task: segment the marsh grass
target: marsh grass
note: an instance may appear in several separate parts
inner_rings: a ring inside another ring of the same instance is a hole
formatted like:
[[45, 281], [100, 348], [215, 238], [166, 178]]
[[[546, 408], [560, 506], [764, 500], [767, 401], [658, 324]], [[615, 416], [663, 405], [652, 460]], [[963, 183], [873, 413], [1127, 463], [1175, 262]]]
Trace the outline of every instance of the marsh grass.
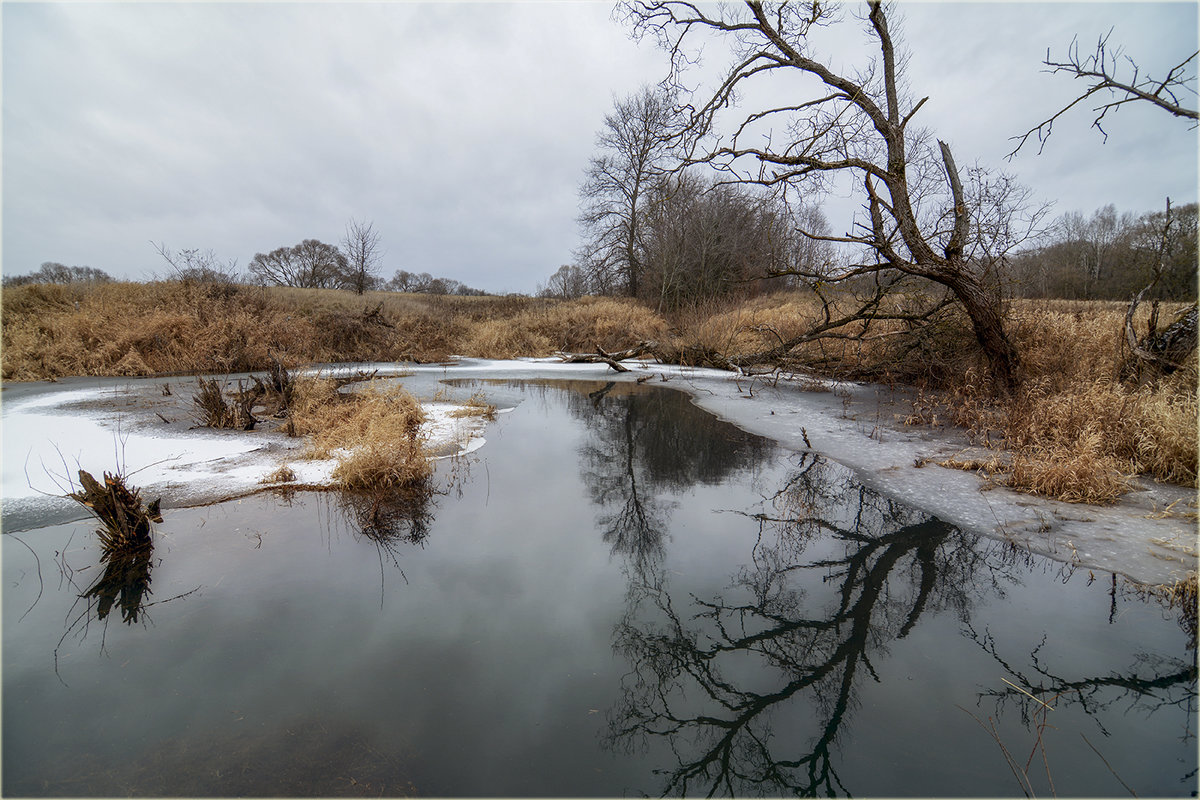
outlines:
[[357, 490], [410, 488], [423, 485], [431, 478], [433, 470], [421, 431], [425, 416], [417, 400], [399, 385], [373, 381], [359, 391], [339, 392], [334, 381], [329, 379], [298, 379], [290, 414], [297, 434], [309, 437], [303, 457], [314, 459], [335, 459], [334, 479], [341, 488]]
[[[3, 379], [42, 380], [67, 375], [139, 375], [269, 370], [273, 364], [406, 360], [430, 362], [456, 355], [491, 358], [540, 357], [563, 351], [622, 350], [650, 340], [671, 363], [702, 364], [763, 352], [823, 319], [826, 310], [814, 295], [787, 291], [736, 301], [713, 301], [662, 316], [632, 300], [596, 297], [570, 301], [513, 297], [456, 297], [273, 288], [166, 282], [149, 284], [29, 285], [3, 291]], [[782, 367], [799, 372], [917, 387], [916, 399], [906, 421], [912, 424], [950, 424], [965, 429], [977, 443], [1013, 454], [993, 478], [1016, 489], [1079, 502], [1112, 502], [1138, 473], [1189, 487], [1197, 483], [1197, 369], [1195, 353], [1184, 370], [1140, 387], [1120, 382], [1125, 303], [1019, 300], [1008, 304], [1009, 331], [1022, 359], [1025, 384], [1010, 396], [998, 398], [987, 386], [985, 367], [966, 319], [950, 310], [917, 334], [901, 321], [876, 320], [849, 328], [857, 337], [800, 344]], [[886, 300], [881, 312], [915, 309], [928, 299], [900, 294]], [[326, 423], [349, 425], [361, 440], [363, 424], [332, 418], [348, 412], [339, 400]], [[830, 314], [844, 313], [856, 304], [851, 296], [830, 295]], [[316, 427], [303, 431], [325, 442], [314, 447], [335, 447]], [[1143, 332], [1150, 309], [1140, 308], [1134, 321]], [[1161, 315], [1166, 319], [1184, 306], [1166, 303]], [[370, 457], [378, 465], [388, 461], [378, 446]], [[303, 407], [289, 422], [305, 428]], [[338, 391], [313, 384], [306, 392]]]
[[231, 394], [227, 400], [222, 386], [214, 379], [198, 378], [198, 388], [193, 397], [193, 404], [196, 410], [196, 424], [201, 427], [208, 427], [218, 429], [252, 430], [258, 420], [252, 415], [252, 407], [261, 394], [247, 389], [239, 381], [237, 391]]
[[481, 393], [476, 393], [448, 415], [453, 418], [479, 417], [489, 421], [495, 420], [497, 408], [492, 404], [488, 404]]
[[298, 478], [294, 470], [286, 464], [284, 464], [266, 475], [260, 481], [260, 483], [267, 484], [283, 484], [296, 482]]
[[1009, 450], [1013, 457], [997, 481], [1015, 489], [1070, 502], [1111, 504], [1130, 488], [1133, 476], [1144, 475], [1183, 486], [1197, 486], [1197, 355], [1193, 353], [1186, 368], [1150, 384], [1130, 385], [1116, 379], [1122, 358], [1121, 332], [1126, 306], [1118, 303], [1085, 303], [1061, 301], [1026, 301], [1012, 304], [1013, 330], [1026, 374], [1025, 383], [1009, 397], [997, 397], [988, 392], [979, 370], [969, 367], [957, 377], [933, 385], [919, 396], [909, 421], [935, 424], [942, 421], [966, 429], [979, 444]]

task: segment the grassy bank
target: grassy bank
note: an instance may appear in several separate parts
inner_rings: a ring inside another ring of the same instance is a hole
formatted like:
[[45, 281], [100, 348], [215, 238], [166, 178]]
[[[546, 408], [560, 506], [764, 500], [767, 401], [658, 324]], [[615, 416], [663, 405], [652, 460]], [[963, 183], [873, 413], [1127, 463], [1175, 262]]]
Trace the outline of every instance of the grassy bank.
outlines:
[[[268, 369], [272, 354], [288, 364], [343, 361], [438, 361], [453, 355], [492, 358], [550, 355], [557, 351], [621, 350], [650, 339], [672, 362], [703, 363], [765, 351], [821, 320], [824, 310], [809, 295], [786, 293], [687, 310], [665, 318], [634, 302], [604, 298], [559, 301], [529, 298], [436, 296], [221, 286], [180, 283], [16, 286], [3, 292], [3, 378], [8, 381], [41, 380], [70, 375], [150, 375], [172, 373], [223, 373]], [[1126, 489], [1130, 476], [1143, 473], [1184, 486], [1197, 485], [1197, 373], [1195, 353], [1186, 369], [1149, 386], [1132, 387], [1117, 380], [1125, 304], [1071, 301], [1015, 301], [1009, 309], [1009, 324], [1026, 372], [1024, 388], [1006, 399], [990, 395], [969, 327], [951, 313], [926, 335], [908, 336], [903, 322], [874, 323], [861, 338], [807, 342], [796, 350], [788, 366], [840, 377], [908, 384], [922, 390], [908, 420], [912, 424], [952, 424], [966, 429], [980, 444], [1004, 449], [1006, 458], [964, 460], [948, 465], [981, 470], [1013, 488], [1074, 501], [1109, 502]], [[891, 300], [899, 311], [907, 298]]]

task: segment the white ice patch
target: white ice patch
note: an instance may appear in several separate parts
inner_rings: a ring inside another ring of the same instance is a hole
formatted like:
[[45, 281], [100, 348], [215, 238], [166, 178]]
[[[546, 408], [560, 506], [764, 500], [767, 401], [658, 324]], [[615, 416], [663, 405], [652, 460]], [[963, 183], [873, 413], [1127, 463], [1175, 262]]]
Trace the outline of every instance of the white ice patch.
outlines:
[[242, 461], [241, 457], [262, 447], [263, 441], [223, 436], [199, 436], [177, 437], [148, 435], [142, 432], [123, 431], [118, 423], [108, 422], [97, 416], [74, 416], [25, 413], [22, 406], [15, 409], [5, 408], [3, 418], [3, 454], [0, 490], [5, 501], [46, 494], [61, 494], [70, 483], [77, 483], [77, 471], [82, 468], [95, 475], [119, 470], [138, 484], [189, 483], [222, 472], [222, 466]]
[[[219, 431], [199, 430], [168, 434], [131, 421], [133, 412], [115, 411], [95, 402], [110, 397], [125, 399], [129, 394], [116, 394], [106, 387], [47, 392], [4, 404], [0, 418], [2, 457], [0, 464], [0, 494], [7, 521], [19, 515], [22, 526], [42, 512], [62, 512], [74, 506], [62, 496], [78, 487], [78, 472], [81, 468], [98, 477], [105, 472], [121, 472], [149, 498], [162, 496], [167, 507], [239, 495], [257, 488], [283, 465], [293, 470], [296, 485], [329, 486], [336, 459], [315, 460], [300, 458], [305, 442], [270, 431]], [[461, 406], [447, 402], [423, 403], [427, 418], [421, 432], [433, 456], [443, 458], [475, 451], [484, 444], [485, 419], [477, 416], [451, 416]], [[147, 384], [140, 384], [143, 399], [157, 390]], [[65, 408], [86, 403], [86, 408]], [[392, 369], [402, 375], [409, 370]]]

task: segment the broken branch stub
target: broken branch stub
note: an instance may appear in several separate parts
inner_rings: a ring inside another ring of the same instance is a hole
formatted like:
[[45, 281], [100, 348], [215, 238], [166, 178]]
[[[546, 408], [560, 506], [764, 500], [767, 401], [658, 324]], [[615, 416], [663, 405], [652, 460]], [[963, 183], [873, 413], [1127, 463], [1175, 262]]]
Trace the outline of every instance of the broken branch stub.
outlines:
[[150, 545], [151, 522], [162, 522], [159, 498], [148, 504], [143, 503], [138, 489], [127, 486], [122, 475], [105, 472], [103, 485], [87, 471], [80, 469], [78, 474], [81, 488], [68, 496], [89, 509], [94, 516], [104, 524], [103, 529], [97, 531], [103, 548], [107, 551], [120, 550], [134, 550]]

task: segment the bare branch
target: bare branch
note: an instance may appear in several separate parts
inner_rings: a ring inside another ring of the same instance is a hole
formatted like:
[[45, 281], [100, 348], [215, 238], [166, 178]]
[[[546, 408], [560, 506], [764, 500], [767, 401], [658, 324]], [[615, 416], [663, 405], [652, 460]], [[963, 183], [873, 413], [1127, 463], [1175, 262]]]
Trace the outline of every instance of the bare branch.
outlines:
[[[1102, 123], [1107, 114], [1126, 104], [1137, 101], [1145, 101], [1183, 119], [1199, 120], [1198, 110], [1184, 106], [1181, 94], [1196, 95], [1194, 64], [1200, 52], [1193, 53], [1168, 71], [1162, 79], [1141, 76], [1137, 62], [1122, 53], [1121, 47], [1110, 51], [1108, 43], [1112, 29], [1099, 39], [1094, 52], [1085, 57], [1080, 55], [1077, 37], [1071, 42], [1066, 61], [1053, 61], [1048, 50], [1044, 64], [1049, 68], [1043, 71], [1051, 74], [1064, 73], [1077, 80], [1086, 80], [1090, 84], [1083, 93], [1052, 115], [1019, 136], [1012, 137], [1018, 144], [1005, 158], [1012, 159], [1032, 137], [1037, 136], [1040, 154], [1053, 130], [1054, 123], [1070, 109], [1097, 94], [1106, 93], [1114, 99], [1096, 106], [1092, 110], [1096, 115], [1091, 124], [1107, 139]], [[1119, 71], [1123, 62], [1132, 68], [1132, 75], [1120, 76]]]

